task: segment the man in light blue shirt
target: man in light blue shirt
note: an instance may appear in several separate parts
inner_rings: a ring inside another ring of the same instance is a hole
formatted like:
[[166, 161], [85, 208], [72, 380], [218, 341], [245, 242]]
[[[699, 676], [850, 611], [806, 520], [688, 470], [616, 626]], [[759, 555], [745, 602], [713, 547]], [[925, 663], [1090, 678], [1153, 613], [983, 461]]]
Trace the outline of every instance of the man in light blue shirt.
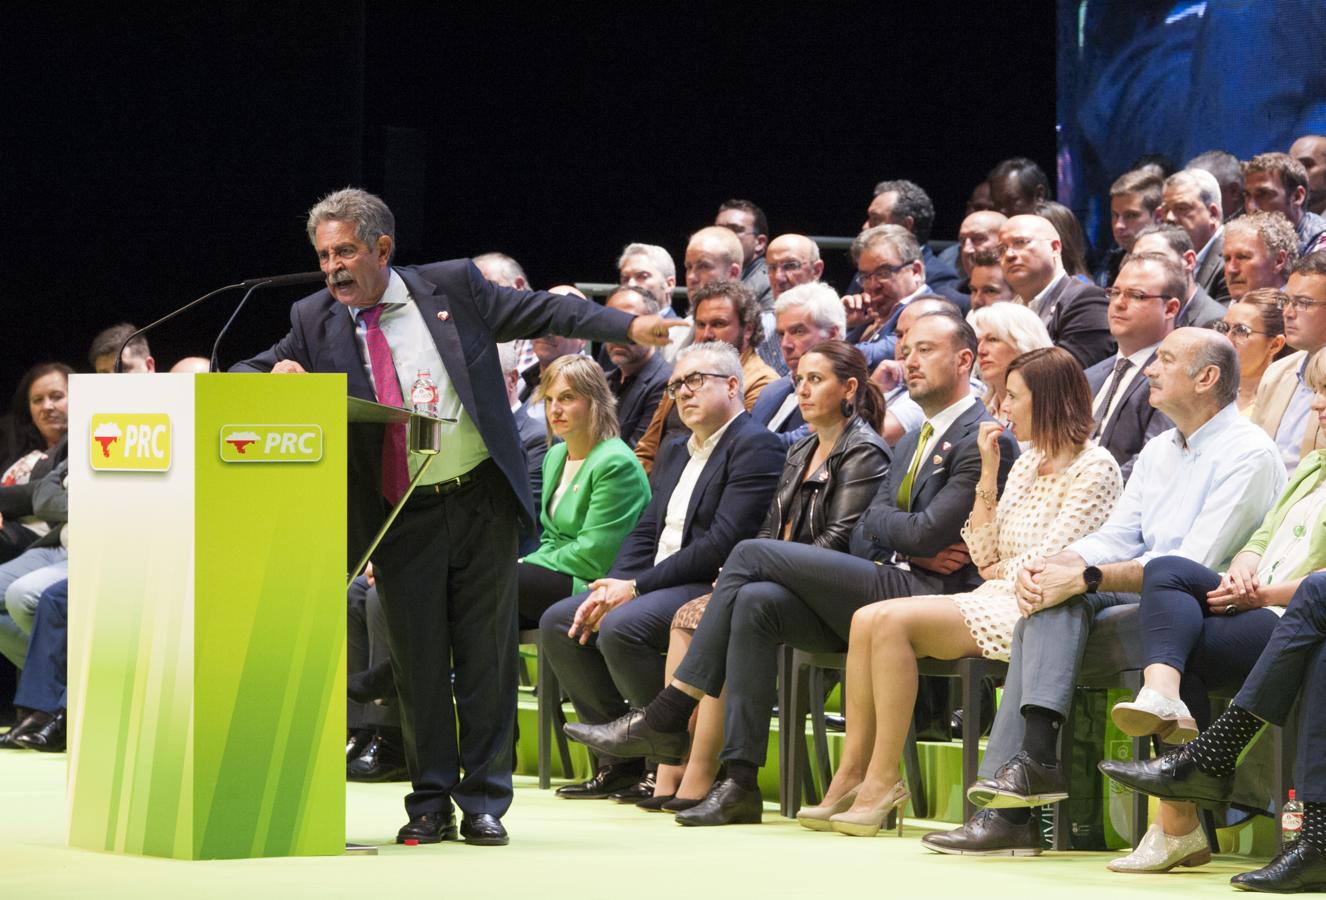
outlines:
[[1138, 602], [1144, 564], [1157, 555], [1179, 555], [1213, 568], [1223, 568], [1248, 539], [1287, 481], [1277, 446], [1264, 431], [1242, 418], [1235, 404], [1240, 370], [1235, 349], [1224, 336], [1206, 329], [1180, 328], [1165, 338], [1145, 372], [1150, 381], [1150, 403], [1173, 420], [1175, 427], [1156, 436], [1141, 451], [1122, 496], [1105, 526], [1047, 560], [1033, 560], [1017, 577], [1016, 592], [1023, 617], [1014, 632], [1004, 694], [978, 780], [967, 794], [982, 809], [959, 830], [925, 836], [923, 843], [936, 852], [988, 855], [1035, 855], [1041, 851], [1037, 822], [1024, 807], [1056, 802], [1067, 797], [1067, 776], [1057, 757], [1058, 730], [1067, 715], [1094, 615], [1109, 607]]

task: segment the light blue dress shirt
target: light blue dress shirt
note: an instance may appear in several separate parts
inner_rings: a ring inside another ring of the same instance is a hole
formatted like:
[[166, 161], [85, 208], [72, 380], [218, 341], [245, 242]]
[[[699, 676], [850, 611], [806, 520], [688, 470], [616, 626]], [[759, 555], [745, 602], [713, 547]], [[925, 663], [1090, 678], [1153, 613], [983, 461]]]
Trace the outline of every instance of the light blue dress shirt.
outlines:
[[1081, 556], [1088, 566], [1135, 560], [1143, 564], [1157, 556], [1178, 555], [1220, 571], [1244, 545], [1286, 485], [1287, 477], [1277, 446], [1264, 431], [1246, 420], [1231, 403], [1185, 440], [1176, 427], [1161, 433], [1143, 446], [1113, 514], [1099, 531], [1079, 540], [1067, 548]]

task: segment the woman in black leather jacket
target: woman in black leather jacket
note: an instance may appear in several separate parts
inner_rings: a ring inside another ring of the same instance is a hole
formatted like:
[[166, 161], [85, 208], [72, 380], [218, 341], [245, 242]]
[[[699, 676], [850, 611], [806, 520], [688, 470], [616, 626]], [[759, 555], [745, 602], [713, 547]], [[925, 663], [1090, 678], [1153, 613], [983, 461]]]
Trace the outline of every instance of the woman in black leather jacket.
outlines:
[[[875, 495], [890, 465], [890, 449], [879, 433], [886, 408], [878, 387], [869, 380], [865, 357], [854, 346], [838, 340], [815, 345], [799, 360], [795, 379], [798, 407], [813, 432], [790, 448], [775, 495], [757, 538], [788, 540], [846, 552], [854, 526]], [[717, 773], [723, 736], [723, 699], [707, 697], [698, 705], [689, 760], [681, 766], [659, 766], [654, 797], [638, 805], [649, 810], [678, 811], [692, 806], [706, 795]], [[680, 607], [672, 623], [665, 683], [685, 654], [708, 600], [707, 594]]]

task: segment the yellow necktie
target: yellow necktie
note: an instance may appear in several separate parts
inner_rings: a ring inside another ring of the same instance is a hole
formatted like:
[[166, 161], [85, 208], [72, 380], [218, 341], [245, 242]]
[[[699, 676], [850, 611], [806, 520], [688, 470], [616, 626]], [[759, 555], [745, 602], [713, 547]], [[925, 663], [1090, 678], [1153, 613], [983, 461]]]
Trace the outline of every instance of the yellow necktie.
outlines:
[[932, 424], [927, 421], [922, 425], [917, 446], [909, 468], [900, 486], [896, 500], [896, 504], [902, 511], [910, 511], [911, 496], [912, 488], [916, 475], [920, 467], [924, 451], [934, 431]]

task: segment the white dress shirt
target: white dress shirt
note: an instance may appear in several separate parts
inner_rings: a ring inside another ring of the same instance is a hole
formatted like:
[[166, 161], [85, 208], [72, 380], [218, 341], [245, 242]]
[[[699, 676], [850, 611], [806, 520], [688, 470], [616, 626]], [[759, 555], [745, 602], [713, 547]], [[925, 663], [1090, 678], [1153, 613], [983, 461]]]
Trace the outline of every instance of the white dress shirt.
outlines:
[[717, 444], [729, 426], [742, 412], [738, 412], [700, 445], [692, 434], [687, 443], [690, 459], [682, 472], [669, 500], [665, 513], [664, 528], [658, 540], [658, 549], [654, 560], [655, 566], [681, 549], [686, 517], [692, 494], [702, 471]]
[[[1132, 365], [1123, 373], [1124, 381], [1114, 392], [1110, 405], [1103, 415], [1099, 414], [1100, 405], [1111, 390], [1111, 385], [1117, 377], [1115, 373], [1111, 373], [1102, 384], [1093, 399], [1092, 407], [1093, 413], [1103, 423], [1108, 423], [1110, 417], [1117, 408], [1127, 392], [1127, 388], [1159, 346], [1159, 341], [1133, 353], [1126, 357]], [[1124, 358], [1120, 351], [1111, 360], [1113, 366], [1117, 366], [1119, 359]]]
[[1159, 434], [1143, 447], [1112, 515], [1100, 530], [1069, 546], [1090, 566], [1134, 560], [1144, 564], [1155, 556], [1178, 555], [1220, 571], [1244, 545], [1286, 485], [1287, 477], [1276, 446], [1264, 431], [1244, 418], [1232, 402], [1185, 440], [1176, 427]]

